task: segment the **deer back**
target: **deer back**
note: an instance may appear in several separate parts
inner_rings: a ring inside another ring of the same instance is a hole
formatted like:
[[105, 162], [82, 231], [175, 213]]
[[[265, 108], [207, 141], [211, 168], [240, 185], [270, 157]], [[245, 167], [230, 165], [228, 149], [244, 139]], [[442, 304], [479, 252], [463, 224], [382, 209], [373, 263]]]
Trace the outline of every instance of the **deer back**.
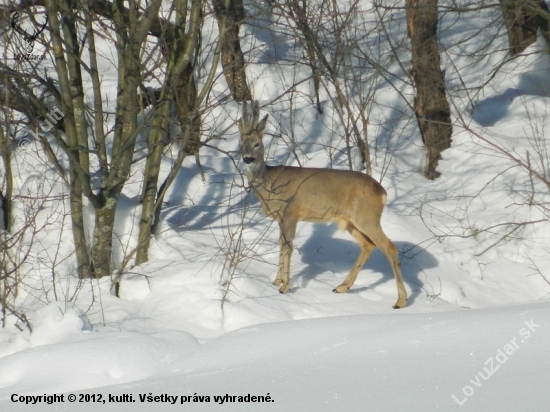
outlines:
[[296, 220], [319, 221], [350, 221], [356, 213], [368, 213], [374, 217], [380, 218], [386, 199], [386, 192], [378, 182], [369, 176], [358, 172], [341, 170], [279, 166], [271, 167], [267, 166], [265, 175], [260, 184], [253, 186], [253, 190], [261, 205], [266, 215], [279, 220], [286, 216], [291, 216]]

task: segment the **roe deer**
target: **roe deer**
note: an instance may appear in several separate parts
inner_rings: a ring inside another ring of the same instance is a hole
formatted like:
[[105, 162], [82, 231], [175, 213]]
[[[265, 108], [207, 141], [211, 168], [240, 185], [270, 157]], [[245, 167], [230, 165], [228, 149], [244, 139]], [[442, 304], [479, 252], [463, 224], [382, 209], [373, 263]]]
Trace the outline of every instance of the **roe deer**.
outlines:
[[246, 102], [243, 106], [243, 113], [238, 125], [240, 133], [240, 152], [246, 167], [246, 174], [253, 193], [258, 199], [265, 214], [278, 222], [280, 229], [280, 249], [278, 273], [273, 284], [280, 287], [279, 293], [287, 293], [290, 289], [289, 272], [297, 221], [336, 222], [342, 230], [348, 231], [360, 245], [361, 249], [360, 255], [343, 283], [332, 291], [343, 294], [352, 287], [359, 272], [377, 245], [390, 262], [397, 285], [398, 298], [393, 308], [403, 308], [407, 300], [407, 293], [404, 286], [397, 249], [384, 233], [379, 223], [386, 200], [386, 190], [372, 177], [359, 172], [340, 170], [278, 166], [267, 166], [264, 157], [264, 147], [262, 141], [268, 114], [259, 122], [259, 102], [255, 101], [253, 107], [253, 114], [249, 117]]

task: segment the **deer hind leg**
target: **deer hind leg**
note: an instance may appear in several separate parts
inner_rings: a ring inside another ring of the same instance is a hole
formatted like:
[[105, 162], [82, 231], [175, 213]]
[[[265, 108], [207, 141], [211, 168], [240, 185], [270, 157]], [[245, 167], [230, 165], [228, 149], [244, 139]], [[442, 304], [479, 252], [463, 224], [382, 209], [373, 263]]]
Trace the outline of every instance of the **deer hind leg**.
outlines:
[[361, 248], [360, 254], [350, 272], [342, 284], [335, 288], [332, 292], [341, 293], [346, 293], [353, 285], [359, 272], [368, 260], [372, 252], [376, 246], [369, 238], [357, 229], [352, 223], [348, 223], [346, 229], [354, 238], [359, 244]]
[[380, 248], [392, 267], [393, 272], [397, 287], [398, 294], [398, 298], [393, 308], [396, 309], [404, 307], [407, 301], [407, 293], [405, 288], [401, 271], [401, 266], [399, 261], [397, 248], [385, 234], [380, 226], [379, 225], [369, 232], [368, 235], [373, 242]]
[[279, 241], [280, 247], [279, 264], [277, 276], [273, 284], [280, 287], [279, 290], [280, 293], [286, 293], [290, 291], [290, 265], [293, 248], [293, 244], [292, 242], [295, 236], [296, 227], [297, 221], [290, 219], [286, 219], [278, 223], [280, 226], [280, 237]]

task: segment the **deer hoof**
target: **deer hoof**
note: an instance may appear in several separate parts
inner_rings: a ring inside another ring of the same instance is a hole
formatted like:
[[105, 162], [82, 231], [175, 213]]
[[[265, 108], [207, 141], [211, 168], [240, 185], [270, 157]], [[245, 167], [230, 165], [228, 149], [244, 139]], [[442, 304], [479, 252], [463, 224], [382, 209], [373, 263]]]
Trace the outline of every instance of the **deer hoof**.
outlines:
[[393, 309], [398, 309], [402, 308], [406, 306], [407, 299], [398, 299], [398, 300], [394, 306], [393, 305]]
[[284, 284], [280, 287], [279, 292], [279, 293], [284, 294], [290, 291], [290, 286], [288, 284]]
[[341, 285], [333, 289], [333, 292], [336, 293], [344, 293], [348, 291], [349, 289], [350, 288], [344, 285]]

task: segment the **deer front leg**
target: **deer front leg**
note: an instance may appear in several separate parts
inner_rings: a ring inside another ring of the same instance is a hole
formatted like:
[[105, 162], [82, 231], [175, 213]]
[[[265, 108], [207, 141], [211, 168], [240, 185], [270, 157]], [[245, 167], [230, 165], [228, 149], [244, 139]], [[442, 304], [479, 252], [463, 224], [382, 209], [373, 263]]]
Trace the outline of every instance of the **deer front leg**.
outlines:
[[290, 277], [289, 272], [290, 266], [291, 256], [293, 249], [291, 242], [281, 243], [281, 248], [280, 252], [278, 273], [276, 279], [273, 283], [277, 286], [280, 286], [279, 291], [281, 293], [286, 293], [290, 291]]
[[293, 248], [292, 241], [295, 235], [296, 223], [295, 221], [289, 221], [285, 219], [283, 222], [280, 222], [280, 238], [279, 242], [280, 246], [279, 263], [277, 276], [273, 284], [280, 287], [279, 290], [280, 293], [286, 293], [290, 291], [290, 265]]

